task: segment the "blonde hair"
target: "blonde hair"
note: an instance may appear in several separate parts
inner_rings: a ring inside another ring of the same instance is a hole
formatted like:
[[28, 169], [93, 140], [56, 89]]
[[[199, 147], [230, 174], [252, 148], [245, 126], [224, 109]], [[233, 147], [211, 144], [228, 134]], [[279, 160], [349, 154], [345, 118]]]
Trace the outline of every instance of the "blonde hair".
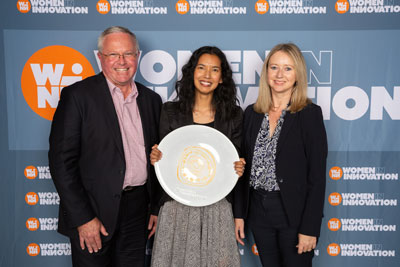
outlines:
[[299, 48], [295, 44], [291, 43], [283, 43], [275, 46], [269, 53], [263, 64], [262, 72], [260, 77], [259, 86], [259, 90], [258, 97], [254, 106], [254, 110], [259, 113], [266, 113], [270, 111], [273, 106], [272, 98], [271, 89], [267, 81], [268, 75], [268, 66], [270, 59], [276, 52], [281, 51], [285, 53], [290, 56], [294, 63], [294, 67], [296, 75], [296, 81], [292, 90], [290, 101], [290, 105], [288, 109], [292, 114], [301, 110], [312, 101], [307, 97], [307, 90], [308, 86], [307, 77], [307, 71], [305, 61], [303, 56]]

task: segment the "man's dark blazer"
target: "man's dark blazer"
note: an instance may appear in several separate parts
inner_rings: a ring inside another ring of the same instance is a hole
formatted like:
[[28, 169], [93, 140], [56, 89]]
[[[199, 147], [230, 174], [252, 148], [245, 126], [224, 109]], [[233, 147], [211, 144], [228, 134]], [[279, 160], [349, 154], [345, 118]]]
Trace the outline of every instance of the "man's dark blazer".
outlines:
[[[126, 166], [122, 139], [117, 115], [109, 88], [104, 75], [100, 73], [63, 89], [59, 103], [52, 122], [50, 137], [49, 164], [52, 177], [60, 198], [58, 231], [63, 234], [72, 237], [77, 235], [76, 227], [85, 224], [96, 216], [102, 222], [109, 234], [106, 240], [112, 237], [116, 225]], [[157, 214], [156, 205], [158, 201], [159, 187], [154, 170], [150, 163], [149, 156], [152, 146], [159, 141], [158, 129], [160, 112], [162, 103], [159, 95], [139, 83], [135, 83], [138, 90], [137, 102], [141, 118], [147, 158], [147, 186], [150, 196], [152, 213]]]
[[[287, 112], [284, 118], [284, 121], [278, 141], [276, 155], [276, 173], [277, 181], [281, 191], [281, 198], [291, 226], [297, 228], [300, 233], [312, 236], [319, 236], [323, 212], [325, 194], [327, 146], [327, 139], [322, 116], [321, 108], [314, 104], [310, 104], [300, 111], [295, 113]], [[249, 181], [255, 143], [265, 114], [256, 113], [251, 105], [246, 110], [244, 116], [243, 129], [243, 142], [242, 149], [246, 162], [246, 168], [244, 176], [241, 181], [242, 191], [242, 198], [241, 207], [237, 207], [242, 211], [239, 217], [245, 218], [247, 214], [249, 198]]]
[[[162, 108], [160, 124], [160, 139], [164, 138], [167, 134], [174, 130], [183, 126], [190, 125], [194, 125], [192, 113], [185, 113], [180, 110], [178, 102], [165, 102]], [[241, 108], [237, 107], [232, 113], [232, 118], [228, 120], [222, 120], [218, 113], [216, 113], [214, 123], [214, 128], [218, 130], [228, 137], [235, 146], [239, 153], [241, 144], [242, 132], [242, 124], [243, 112]], [[160, 206], [166, 201], [171, 200], [171, 199], [164, 191], [161, 201]], [[229, 202], [233, 203], [234, 193], [233, 191], [226, 197]], [[235, 206], [234, 202], [232, 206]], [[232, 167], [233, 169], [233, 162]]]

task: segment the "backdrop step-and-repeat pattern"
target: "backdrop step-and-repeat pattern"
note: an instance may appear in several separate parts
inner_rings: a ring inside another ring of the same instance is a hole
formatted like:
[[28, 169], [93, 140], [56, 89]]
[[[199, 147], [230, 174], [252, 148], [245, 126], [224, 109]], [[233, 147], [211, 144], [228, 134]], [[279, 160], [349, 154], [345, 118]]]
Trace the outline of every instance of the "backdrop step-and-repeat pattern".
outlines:
[[[203, 45], [216, 45], [226, 53], [234, 73], [240, 103], [243, 108], [254, 102], [257, 96], [262, 63], [271, 48], [277, 43], [294, 42], [301, 48], [307, 61], [309, 85], [308, 96], [322, 107], [329, 145], [325, 207], [321, 236], [315, 253], [314, 267], [358, 266], [371, 267], [385, 266], [390, 267], [400, 266], [400, 236], [398, 229], [400, 218], [398, 203], [400, 196], [400, 65], [400, 0], [156, 0], [8, 0], [1, 3], [0, 66], [0, 174], [0, 198], [1, 218], [0, 265], [22, 267], [71, 266], [69, 240], [57, 233], [59, 197], [52, 182], [47, 159], [49, 128], [62, 88], [101, 71], [96, 55], [97, 38], [102, 30], [112, 25], [121, 25], [129, 28], [137, 34], [140, 44], [141, 56], [136, 79], [161, 95], [164, 101], [174, 98], [174, 83], [179, 76], [181, 68], [194, 50]], [[239, 246], [243, 267], [261, 266], [251, 233], [247, 233], [246, 246]]]

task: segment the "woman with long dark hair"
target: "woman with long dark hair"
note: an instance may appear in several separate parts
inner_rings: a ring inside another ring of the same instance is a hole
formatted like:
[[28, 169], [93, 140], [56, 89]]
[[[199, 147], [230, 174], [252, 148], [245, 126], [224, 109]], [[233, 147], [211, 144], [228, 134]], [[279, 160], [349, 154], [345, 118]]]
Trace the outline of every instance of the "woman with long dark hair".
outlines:
[[[169, 266], [222, 266], [231, 267], [240, 266], [240, 259], [235, 238], [235, 228], [232, 207], [234, 190], [227, 197], [211, 205], [202, 207], [193, 207], [184, 205], [172, 199], [165, 193], [161, 199], [161, 206], [153, 249], [152, 262], [152, 267]], [[196, 124], [204, 125], [215, 128], [227, 136], [239, 150], [241, 142], [242, 120], [242, 109], [237, 105], [236, 90], [229, 64], [223, 52], [217, 47], [205, 46], [195, 50], [188, 62], [182, 69], [182, 78], [176, 82], [177, 101], [168, 102], [163, 105], [160, 122], [160, 138], [165, 137], [170, 132], [182, 126]], [[245, 161], [241, 160], [231, 164], [239, 176], [243, 175]], [[159, 160], [162, 154], [155, 144], [150, 157], [152, 164]]]

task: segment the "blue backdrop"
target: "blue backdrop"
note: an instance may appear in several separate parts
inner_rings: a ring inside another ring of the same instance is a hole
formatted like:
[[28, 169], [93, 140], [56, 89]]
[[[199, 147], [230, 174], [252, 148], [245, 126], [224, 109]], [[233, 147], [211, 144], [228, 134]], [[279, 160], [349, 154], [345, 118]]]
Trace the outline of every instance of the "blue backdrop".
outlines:
[[[0, 194], [1, 221], [0, 266], [71, 266], [69, 240], [56, 232], [59, 200], [49, 174], [47, 156], [49, 129], [61, 88], [101, 70], [95, 56], [98, 36], [102, 30], [112, 25], [121, 25], [129, 28], [137, 34], [142, 52], [136, 79], [160, 94], [165, 101], [174, 97], [173, 86], [191, 52], [203, 45], [216, 45], [226, 53], [234, 73], [234, 78], [239, 90], [238, 97], [243, 108], [256, 100], [262, 63], [269, 50], [277, 43], [294, 42], [301, 48], [307, 61], [309, 84], [309, 98], [322, 107], [329, 145], [326, 198], [322, 230], [314, 261], [316, 267], [358, 266], [400, 266], [400, 236], [397, 229], [400, 223], [399, 207], [400, 187], [398, 176], [400, 169], [400, 48], [400, 0], [225, 0], [219, 1], [187, 0], [145, 0], [141, 1], [113, 0], [8, 0], [1, 4], [0, 67]], [[254, 241], [248, 232], [245, 246], [239, 248], [243, 267], [260, 266]]]

